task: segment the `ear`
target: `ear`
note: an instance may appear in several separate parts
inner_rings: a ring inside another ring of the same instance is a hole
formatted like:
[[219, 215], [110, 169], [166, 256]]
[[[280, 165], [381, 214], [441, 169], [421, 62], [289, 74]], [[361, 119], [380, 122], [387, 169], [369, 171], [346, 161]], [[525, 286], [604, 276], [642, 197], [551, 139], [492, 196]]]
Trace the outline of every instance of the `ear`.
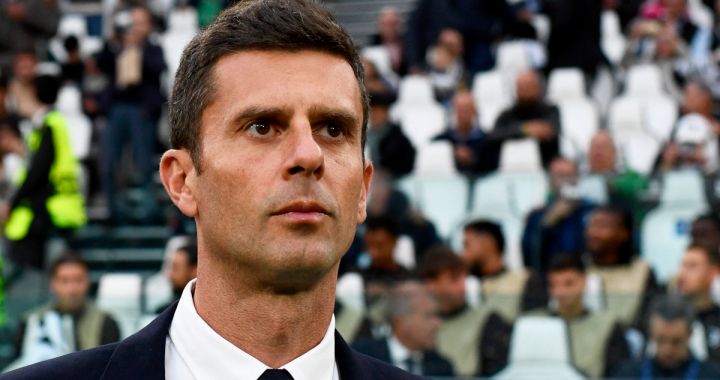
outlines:
[[367, 204], [367, 198], [369, 193], [374, 170], [372, 163], [368, 160], [365, 160], [365, 166], [363, 172], [363, 181], [361, 193], [359, 199], [357, 220], [357, 224], [360, 224], [364, 222], [367, 216], [367, 212], [366, 208]]
[[167, 193], [174, 204], [186, 216], [193, 218], [197, 215], [197, 201], [194, 195], [197, 174], [190, 155], [188, 151], [184, 150], [168, 150], [163, 156], [160, 162], [160, 176]]

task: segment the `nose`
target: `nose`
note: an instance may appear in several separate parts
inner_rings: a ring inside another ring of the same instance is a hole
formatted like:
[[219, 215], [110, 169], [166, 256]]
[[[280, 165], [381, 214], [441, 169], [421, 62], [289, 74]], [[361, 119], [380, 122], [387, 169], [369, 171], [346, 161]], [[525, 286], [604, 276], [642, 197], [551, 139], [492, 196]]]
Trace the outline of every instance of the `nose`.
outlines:
[[304, 120], [291, 125], [288, 141], [288, 153], [284, 175], [287, 180], [295, 176], [301, 176], [321, 178], [324, 170], [324, 153], [322, 148], [315, 139], [313, 131], [308, 121]]

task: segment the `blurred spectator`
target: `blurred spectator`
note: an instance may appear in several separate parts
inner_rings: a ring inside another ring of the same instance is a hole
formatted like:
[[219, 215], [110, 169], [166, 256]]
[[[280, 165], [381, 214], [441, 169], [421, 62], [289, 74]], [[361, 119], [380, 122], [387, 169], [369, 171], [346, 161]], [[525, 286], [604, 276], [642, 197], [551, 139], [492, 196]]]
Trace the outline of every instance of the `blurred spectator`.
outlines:
[[79, 350], [83, 350], [118, 341], [120, 337], [120, 333], [117, 322], [111, 317], [97, 308], [88, 298], [90, 283], [88, 264], [77, 254], [66, 253], [53, 263], [50, 272], [50, 287], [54, 298], [50, 303], [28, 314], [19, 327], [15, 340], [18, 358], [16, 366], [27, 365]]
[[654, 301], [649, 321], [651, 342], [655, 347], [654, 353], [644, 359], [626, 362], [614, 376], [618, 379], [640, 378], [645, 379], [712, 379], [720, 377], [720, 371], [713, 364], [702, 362], [693, 356], [689, 348], [689, 344], [694, 316], [693, 308], [681, 298], [669, 296], [659, 298]]
[[52, 109], [58, 95], [60, 80], [59, 76], [42, 74], [36, 77], [32, 87], [41, 106], [34, 113], [26, 146], [19, 137], [12, 134], [4, 134], [0, 144], [2, 154], [16, 154], [25, 158], [25, 173], [9, 203], [3, 207], [2, 213], [5, 220], [5, 235], [9, 241], [8, 252], [11, 259], [18, 265], [40, 269], [44, 268], [45, 244], [52, 230], [69, 231], [85, 226], [86, 220], [83, 197], [79, 190], [79, 167], [72, 148], [66, 120], [60, 113]]
[[475, 309], [468, 305], [466, 291], [466, 280], [468, 273], [462, 259], [448, 248], [441, 246], [428, 251], [419, 267], [419, 273], [425, 285], [433, 294], [438, 302], [438, 308], [443, 321], [438, 334], [438, 351], [452, 361], [457, 376], [490, 376], [498, 372], [506, 366], [512, 326], [506, 322], [499, 314], [486, 307]]
[[628, 326], [641, 327], [647, 312], [648, 305], [653, 296], [659, 292], [654, 273], [648, 264], [635, 254], [633, 222], [632, 216], [628, 210], [612, 205], [599, 207], [590, 215], [585, 234], [587, 251], [590, 255], [591, 265], [588, 269], [589, 273], [599, 276], [606, 296], [607, 310], [617, 316], [620, 321]]
[[608, 196], [610, 203], [623, 205], [631, 209], [637, 218], [636, 222], [641, 222], [645, 207], [642, 202], [642, 197], [648, 187], [649, 182], [646, 177], [624, 166], [618, 158], [618, 151], [610, 133], [605, 130], [600, 130], [592, 138], [588, 154], [587, 175], [600, 175], [604, 178], [608, 192]]
[[15, 113], [24, 118], [29, 119], [33, 117], [41, 107], [37, 97], [33, 82], [35, 78], [35, 72], [37, 64], [37, 59], [34, 53], [30, 51], [19, 52], [15, 55], [13, 69], [13, 77], [9, 85], [8, 97], [7, 102], [10, 108], [11, 112]]
[[0, 73], [0, 117], [9, 117], [10, 111], [7, 106], [7, 102], [9, 93], [9, 80], [8, 76], [1, 72]]
[[389, 52], [391, 61], [391, 66], [394, 72], [401, 76], [405, 76], [407, 72], [407, 64], [404, 53], [404, 33], [401, 16], [394, 7], [386, 6], [380, 10], [378, 22], [378, 33], [370, 36], [370, 45], [383, 47]]
[[453, 376], [453, 370], [450, 362], [435, 351], [438, 330], [440, 326], [440, 320], [437, 316], [437, 303], [421, 284], [414, 282], [406, 282], [397, 285], [392, 291], [388, 300], [386, 316], [392, 332], [387, 338], [359, 341], [353, 347], [360, 352], [391, 364], [418, 375], [433, 376]]
[[373, 326], [371, 321], [365, 316], [363, 312], [355, 309], [355, 308], [345, 305], [341, 302], [336, 301], [334, 309], [335, 323], [336, 328], [346, 342], [352, 344], [357, 341], [361, 340], [370, 339], [373, 337]]
[[688, 10], [687, 0], [651, 0], [644, 4], [641, 10], [640, 19], [632, 25], [630, 35], [633, 38], [654, 38], [664, 29], [669, 29], [675, 32], [684, 41], [687, 46], [691, 46], [693, 43], [699, 28], [690, 18]]
[[[118, 207], [115, 186], [115, 175], [117, 174], [123, 148], [131, 141], [135, 170], [140, 187], [145, 190], [148, 202], [152, 202], [150, 191], [152, 171], [155, 166], [153, 162], [157, 124], [165, 99], [160, 88], [160, 75], [166, 68], [162, 48], [149, 38], [152, 31], [152, 20], [150, 12], [145, 8], [136, 5], [130, 12], [132, 21], [130, 27], [114, 40], [107, 43], [97, 58], [98, 67], [111, 79], [107, 91], [108, 111], [108, 123], [104, 131], [103, 142], [103, 177], [104, 187], [113, 219], [118, 217]], [[147, 207], [151, 208], [152, 204], [148, 203]]]
[[547, 303], [547, 297], [541, 277], [535, 272], [525, 269], [514, 271], [507, 269], [503, 260], [505, 245], [505, 240], [500, 226], [492, 221], [484, 220], [478, 220], [465, 225], [463, 233], [463, 250], [461, 255], [471, 274], [481, 281], [482, 299], [482, 304], [486, 307], [496, 310], [507, 320], [514, 320], [520, 313], [538, 308], [544, 308]]
[[451, 29], [444, 29], [441, 33], [435, 46], [431, 48], [428, 54], [428, 60], [429, 76], [433, 86], [436, 98], [442, 103], [449, 102], [464, 79], [464, 65], [462, 60], [463, 50], [463, 37], [457, 30]]
[[710, 123], [713, 134], [716, 136], [720, 135], [720, 122], [714, 113], [714, 101], [711, 89], [702, 82], [697, 80], [686, 83], [683, 90], [683, 95], [682, 114], [699, 114]]
[[708, 120], [699, 114], [689, 114], [680, 118], [677, 123], [671, 140], [664, 148], [656, 161], [661, 171], [680, 170], [686, 169], [695, 170], [708, 174], [715, 172], [718, 168], [718, 138]]
[[171, 284], [173, 291], [173, 299], [170, 303], [159, 308], [155, 312], [159, 314], [169, 306], [179, 300], [186, 285], [197, 276], [197, 268], [198, 256], [196, 244], [192, 243], [176, 250], [173, 254], [171, 260], [170, 269], [168, 273], [168, 278]]
[[546, 205], [532, 211], [527, 217], [522, 239], [523, 261], [526, 267], [539, 273], [544, 276], [550, 261], [555, 254], [566, 252], [582, 252], [585, 246], [584, 237], [585, 222], [589, 214], [596, 207], [593, 203], [581, 197], [577, 187], [578, 173], [575, 163], [563, 158], [556, 158], [550, 165], [549, 173], [550, 189], [550, 194]]
[[720, 272], [718, 252], [712, 248], [699, 245], [690, 245], [684, 253], [677, 281], [677, 289], [693, 306], [696, 312], [696, 318], [703, 326], [709, 359], [715, 362], [720, 362], [720, 307], [714, 303], [712, 295], [713, 282]]
[[551, 297], [551, 303], [554, 307], [550, 313], [563, 319], [568, 323], [574, 365], [591, 378], [601, 378], [609, 376], [618, 369], [618, 365], [630, 355], [623, 328], [619, 325], [611, 314], [603, 312], [594, 312], [587, 309], [583, 303], [583, 298], [586, 286], [586, 276], [585, 267], [580, 257], [574, 254], [561, 254], [554, 257], [548, 270], [548, 291]]
[[458, 30], [464, 36], [465, 46], [465, 65], [469, 72], [471, 78], [476, 72], [492, 69], [494, 62], [491, 49], [493, 45], [502, 35], [504, 24], [508, 11], [508, 6], [505, 0], [473, 1], [421, 0], [417, 4], [409, 19], [405, 42], [408, 63], [410, 72], [419, 72], [424, 71], [423, 63], [428, 49], [437, 39], [443, 29], [450, 28]]
[[370, 127], [367, 133], [367, 148], [370, 153], [370, 157], [376, 170], [385, 171], [396, 179], [412, 172], [414, 167], [416, 152], [414, 147], [403, 131], [401, 127], [389, 120], [389, 108], [395, 99], [390, 94], [376, 93], [370, 93], [370, 109], [369, 113]]
[[72, 35], [65, 38], [63, 44], [68, 56], [67, 60], [61, 64], [62, 70], [62, 78], [64, 82], [70, 82], [80, 87], [83, 84], [85, 65], [80, 56], [80, 48], [78, 38]]
[[603, 0], [603, 5], [606, 10], [616, 12], [620, 20], [621, 30], [625, 30], [628, 25], [638, 16], [641, 5], [646, 1], [644, 0]]
[[369, 304], [385, 295], [394, 284], [407, 280], [411, 277], [410, 271], [398, 263], [395, 259], [394, 254], [399, 235], [399, 227], [397, 222], [387, 217], [372, 217], [365, 221], [365, 228], [364, 241], [368, 256], [361, 257], [359, 265], [359, 273], [363, 279], [366, 299], [370, 300]]
[[581, 69], [585, 74], [591, 78], [595, 75], [597, 68], [602, 63], [602, 54], [600, 44], [600, 23], [602, 8], [602, 0], [548, 0], [543, 2], [543, 12], [548, 16], [551, 26], [550, 36], [547, 45], [548, 59], [547, 72], [557, 68], [568, 67], [576, 67]]
[[720, 254], [720, 219], [717, 214], [710, 212], [709, 213], [698, 216], [691, 224], [690, 232], [692, 245], [694, 244], [709, 248], [716, 254]]
[[453, 98], [454, 117], [451, 126], [442, 133], [434, 137], [432, 141], [448, 141], [453, 145], [455, 166], [458, 171], [470, 176], [487, 174], [496, 170], [498, 166], [499, 156], [499, 151], [495, 145], [489, 143], [486, 135], [479, 126], [474, 100], [471, 93], [467, 91], [459, 91]]
[[365, 58], [361, 58], [365, 72], [365, 84], [369, 93], [377, 97], [380, 96], [386, 99], [392, 99], [392, 102], [395, 102], [396, 94], [391, 83], [385, 78], [382, 75], [378, 70], [375, 64], [370, 60]]
[[11, 65], [14, 53], [22, 51], [32, 51], [44, 55], [48, 39], [53, 36], [56, 32], [60, 17], [60, 12], [57, 1], [37, 0], [15, 0], [0, 2], [0, 71], [7, 69]]
[[539, 74], [533, 71], [526, 71], [518, 74], [516, 81], [516, 103], [499, 115], [494, 127], [489, 136], [494, 143], [499, 144], [509, 139], [534, 138], [539, 144], [543, 166], [547, 169], [553, 159], [559, 155], [559, 137], [561, 132], [560, 115], [558, 108], [554, 105], [550, 104], [544, 99], [543, 88]]

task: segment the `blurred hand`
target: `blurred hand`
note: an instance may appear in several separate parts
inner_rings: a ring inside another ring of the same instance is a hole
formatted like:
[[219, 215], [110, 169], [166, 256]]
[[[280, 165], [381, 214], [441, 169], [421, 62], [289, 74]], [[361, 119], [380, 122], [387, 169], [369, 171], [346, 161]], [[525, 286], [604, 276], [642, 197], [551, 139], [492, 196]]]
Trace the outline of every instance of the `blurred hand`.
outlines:
[[560, 199], [553, 203], [553, 204], [549, 210], [547, 210], [543, 216], [542, 224], [546, 226], [553, 226], [564, 219], [572, 213], [576, 207], [577, 203], [573, 201], [565, 199]]
[[471, 149], [465, 146], [456, 146], [454, 151], [456, 162], [467, 165], [474, 163], [475, 159], [474, 155]]
[[528, 136], [536, 139], [542, 141], [547, 141], [552, 139], [555, 135], [555, 131], [549, 123], [545, 121], [529, 121], [523, 126], [523, 130], [524, 134]]

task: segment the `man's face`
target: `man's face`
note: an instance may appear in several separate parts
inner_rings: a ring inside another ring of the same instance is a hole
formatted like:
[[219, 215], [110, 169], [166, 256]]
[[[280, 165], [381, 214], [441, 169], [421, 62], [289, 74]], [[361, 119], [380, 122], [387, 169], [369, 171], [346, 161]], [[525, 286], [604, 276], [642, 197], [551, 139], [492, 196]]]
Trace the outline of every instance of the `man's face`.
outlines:
[[394, 333], [398, 335], [403, 335], [412, 347], [407, 347], [413, 350], [430, 350], [435, 349], [437, 333], [441, 325], [441, 321], [437, 314], [437, 308], [436, 303], [433, 298], [428, 295], [415, 295], [413, 312], [401, 318], [397, 318], [393, 324]]
[[394, 41], [400, 37], [401, 31], [401, 19], [399, 14], [395, 10], [387, 9], [381, 12], [379, 16], [378, 28], [380, 33], [386, 40], [390, 41]]
[[590, 168], [592, 172], [597, 173], [611, 172], [615, 169], [616, 155], [616, 151], [611, 137], [609, 133], [603, 131], [598, 133], [592, 138], [588, 156], [589, 158]]
[[552, 298], [557, 303], [559, 310], [569, 310], [581, 304], [586, 282], [584, 274], [576, 270], [567, 269], [549, 273], [548, 277], [549, 293]]
[[30, 82], [34, 79], [35, 75], [35, 70], [37, 63], [37, 59], [33, 54], [25, 53], [19, 53], [15, 56], [14, 63], [14, 75], [16, 79], [22, 82]]
[[607, 252], [619, 249], [622, 245], [629, 237], [627, 232], [615, 214], [598, 210], [591, 215], [586, 230], [586, 249], [594, 255], [601, 255]]
[[372, 166], [363, 160], [361, 147], [362, 107], [359, 87], [350, 65], [344, 59], [325, 53], [304, 50], [299, 52], [271, 51], [245, 51], [222, 57], [214, 67], [214, 99], [203, 112], [201, 122], [201, 175], [193, 167], [184, 182], [190, 196], [176, 199], [185, 213], [196, 219], [200, 247], [213, 257], [242, 269], [263, 286], [293, 291], [310, 286], [335, 268], [353, 240], [356, 225], [365, 219], [365, 201], [372, 173]]
[[196, 277], [196, 266], [190, 264], [187, 253], [181, 250], [178, 250], [173, 254], [169, 273], [168, 276], [175, 292], [181, 291], [189, 281]]
[[704, 114], [712, 110], [712, 97], [701, 87], [695, 83], [690, 83], [684, 87], [684, 94], [683, 111], [686, 113], [697, 113]]
[[665, 4], [667, 8], [668, 17], [673, 18], [680, 18], [686, 14], [686, 0], [665, 0]]
[[454, 99], [454, 110], [458, 128], [463, 131], [468, 131], [472, 129], [474, 120], [476, 116], [476, 112], [473, 98], [469, 92], [459, 92]]
[[706, 294], [710, 292], [713, 280], [717, 273], [717, 267], [710, 262], [702, 250], [698, 249], [689, 249], [684, 254], [678, 278], [678, 288], [683, 295], [696, 296], [694, 295]]
[[465, 230], [463, 234], [463, 250], [461, 255], [466, 263], [471, 266], [477, 264], [481, 265], [494, 255], [501, 255], [496, 242], [493, 237], [485, 233], [478, 233], [471, 230]]
[[541, 97], [541, 87], [538, 75], [532, 72], [526, 72], [519, 74], [516, 80], [516, 94], [518, 103], [523, 104], [532, 104], [538, 102]]
[[149, 12], [142, 8], [136, 8], [131, 11], [132, 24], [131, 32], [136, 34], [138, 40], [143, 40], [151, 35], [152, 29], [152, 18]]
[[560, 194], [561, 188], [565, 185], [574, 185], [577, 181], [578, 174], [577, 173], [577, 169], [574, 163], [568, 160], [562, 159], [556, 159], [551, 163], [549, 171], [551, 188], [554, 194]]
[[59, 266], [51, 280], [51, 289], [56, 298], [57, 304], [60, 310], [64, 312], [73, 312], [79, 310], [85, 303], [90, 285], [87, 270], [83, 265], [72, 263], [67, 263]]
[[680, 319], [672, 321], [667, 321], [659, 317], [653, 317], [650, 324], [651, 332], [651, 337], [656, 346], [656, 351], [655, 358], [659, 365], [664, 368], [669, 369], [675, 368], [688, 358], [689, 354], [689, 340], [690, 334], [689, 327], [686, 321]]
[[364, 236], [364, 242], [368, 253], [374, 262], [387, 263], [393, 261], [393, 255], [398, 239], [385, 229], [367, 230]]
[[465, 285], [466, 275], [465, 271], [456, 271], [446, 270], [433, 279], [429, 279], [425, 280], [425, 285], [435, 297], [437, 301], [439, 311], [443, 314], [449, 314], [463, 306], [465, 303], [466, 290]]

